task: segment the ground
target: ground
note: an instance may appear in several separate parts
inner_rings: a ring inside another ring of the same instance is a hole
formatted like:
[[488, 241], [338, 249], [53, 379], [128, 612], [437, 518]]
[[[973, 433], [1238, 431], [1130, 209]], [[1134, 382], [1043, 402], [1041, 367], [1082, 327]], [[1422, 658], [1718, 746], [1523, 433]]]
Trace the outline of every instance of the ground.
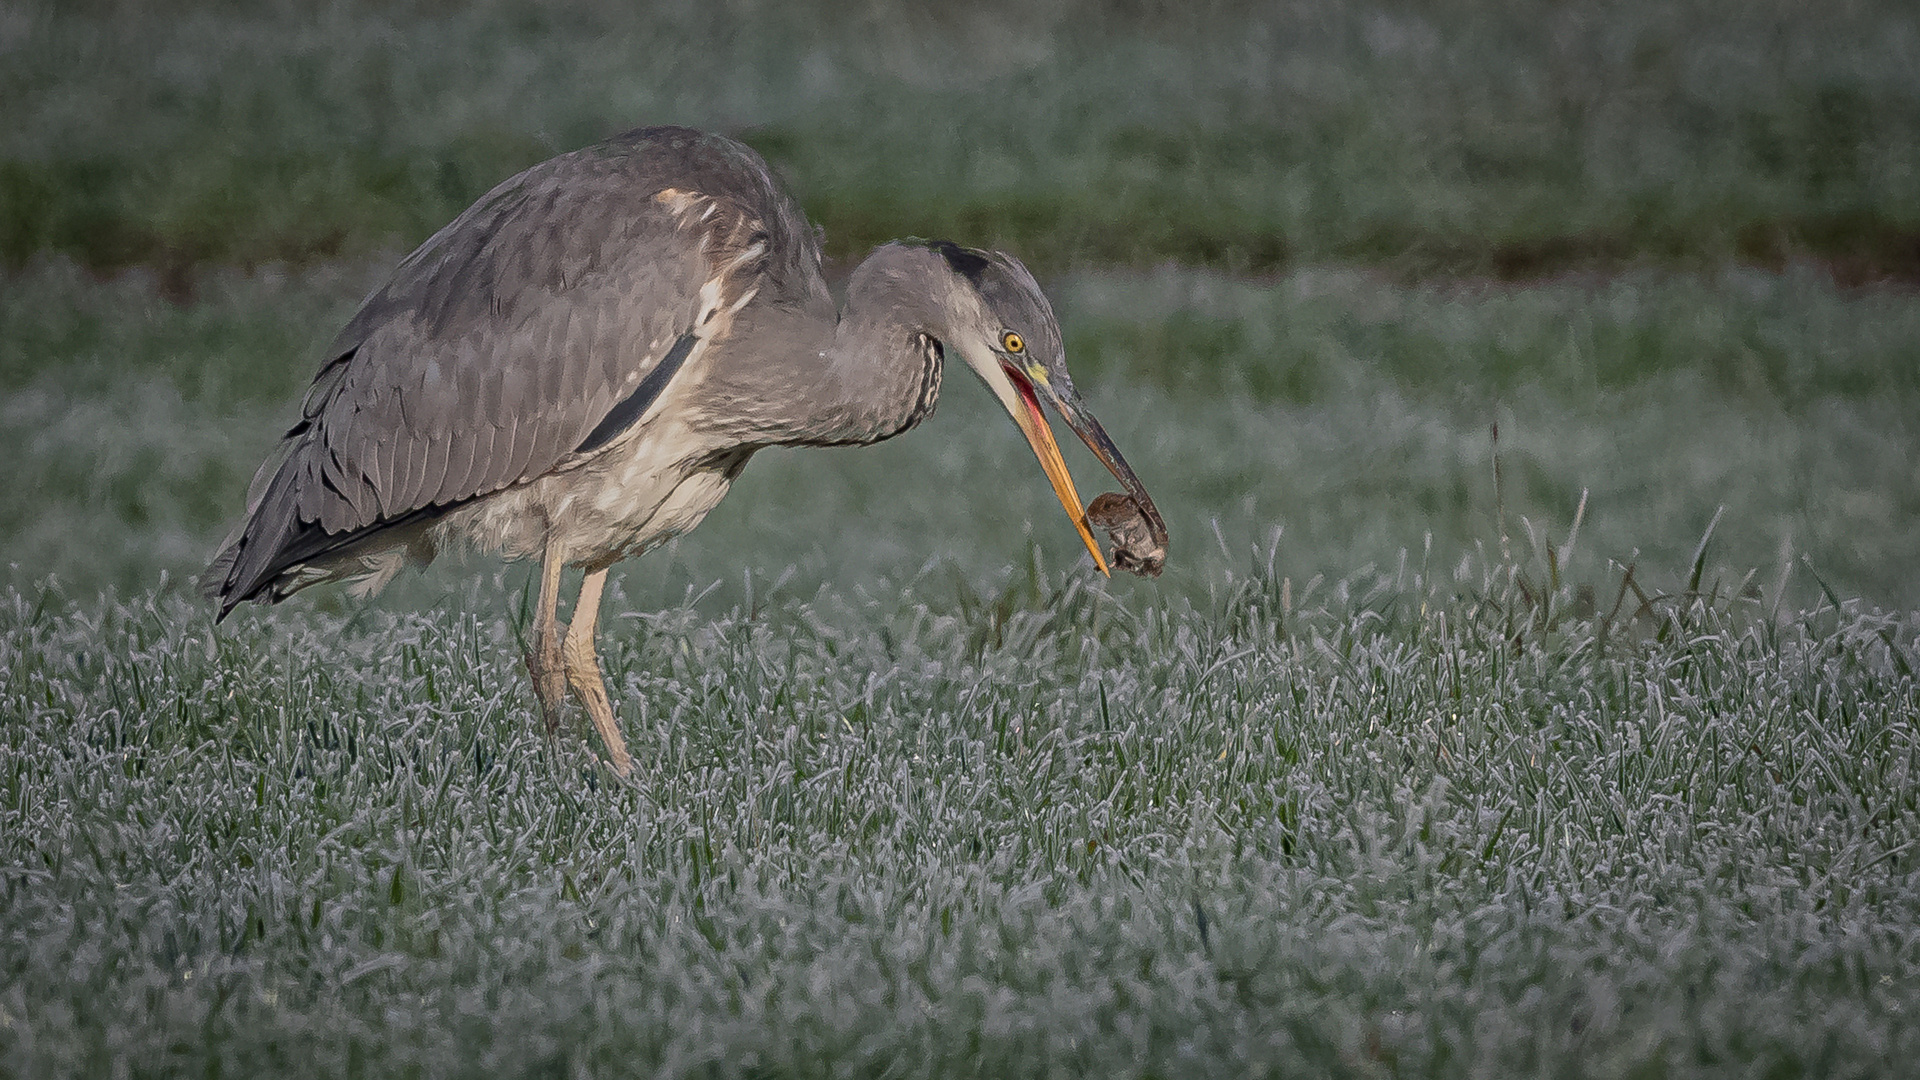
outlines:
[[[1602, 15], [1513, 3], [1209, 6], [1192, 19], [1071, 4], [925, 16], [787, 5], [6, 5], [0, 15], [0, 430], [0, 840], [0, 1076], [107, 1075], [1894, 1075], [1920, 1054], [1920, 693], [1920, 291], [1920, 20], [1902, 5], [1609, 4]], [[1097, 577], [1020, 439], [969, 378], [952, 378], [930, 423], [875, 449], [762, 453], [700, 530], [618, 572], [602, 647], [638, 780], [612, 784], [577, 738], [546, 744], [520, 662], [528, 570], [453, 559], [368, 605], [324, 589], [215, 625], [187, 583], [220, 538], [333, 332], [405, 249], [515, 168], [639, 122], [684, 122], [738, 134], [771, 158], [824, 227], [836, 269], [900, 233], [1005, 245], [1041, 272], [1083, 392], [1154, 493], [1173, 533], [1163, 578]]]

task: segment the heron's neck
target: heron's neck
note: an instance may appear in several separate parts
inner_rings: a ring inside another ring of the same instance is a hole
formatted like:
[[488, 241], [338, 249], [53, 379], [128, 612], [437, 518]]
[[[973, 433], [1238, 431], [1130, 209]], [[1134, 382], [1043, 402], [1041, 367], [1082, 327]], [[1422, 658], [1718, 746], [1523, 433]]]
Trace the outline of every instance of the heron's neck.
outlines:
[[715, 393], [726, 401], [726, 422], [739, 438], [777, 445], [845, 445], [873, 443], [906, 431], [932, 413], [942, 377], [942, 344], [953, 287], [950, 272], [926, 249], [892, 243], [876, 250], [852, 273], [839, 317], [829, 323], [819, 313], [747, 308], [736, 323], [739, 350], [752, 362], [720, 367], [712, 378]]
[[909, 430], [932, 413], [942, 382], [946, 303], [944, 274], [924, 265], [925, 250], [888, 246], [868, 258], [851, 276], [843, 309], [824, 357], [827, 379], [845, 412], [844, 439], [850, 442], [875, 442]]

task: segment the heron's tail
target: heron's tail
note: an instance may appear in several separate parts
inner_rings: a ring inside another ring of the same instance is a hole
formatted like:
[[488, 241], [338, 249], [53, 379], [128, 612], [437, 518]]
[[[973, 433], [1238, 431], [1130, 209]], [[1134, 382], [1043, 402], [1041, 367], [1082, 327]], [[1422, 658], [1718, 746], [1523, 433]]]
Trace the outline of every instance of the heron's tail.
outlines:
[[216, 553], [210, 564], [196, 579], [196, 585], [203, 596], [218, 605], [216, 623], [223, 620], [239, 601], [229, 600], [230, 586], [239, 551], [235, 538], [229, 538]]
[[218, 606], [217, 623], [242, 602], [276, 603], [309, 586], [342, 579], [354, 581], [357, 595], [377, 593], [409, 560], [422, 566], [434, 557], [434, 540], [425, 532], [438, 519], [468, 500], [417, 508], [399, 515], [332, 532], [327, 531], [304, 501], [304, 493], [324, 487], [325, 481], [312, 462], [311, 447], [296, 436], [305, 432], [297, 427], [280, 454], [267, 459], [250, 488], [247, 514], [221, 546], [197, 582], [201, 592]]
[[302, 473], [300, 443], [290, 438], [279, 453], [268, 458], [251, 482], [246, 515], [224, 541], [197, 583], [203, 595], [218, 605], [217, 623], [243, 601], [277, 602], [311, 581], [289, 581], [301, 556], [294, 553], [299, 535], [307, 530], [299, 519], [299, 486]]

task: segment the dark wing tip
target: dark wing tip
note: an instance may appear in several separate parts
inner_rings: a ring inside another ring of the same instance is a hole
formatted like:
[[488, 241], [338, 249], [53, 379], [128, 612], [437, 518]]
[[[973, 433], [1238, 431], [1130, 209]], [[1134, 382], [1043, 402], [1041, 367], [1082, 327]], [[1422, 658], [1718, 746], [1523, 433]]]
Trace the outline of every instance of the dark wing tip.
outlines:
[[244, 541], [237, 538], [218, 552], [207, 568], [195, 580], [195, 584], [202, 596], [216, 606], [215, 625], [223, 622], [239, 604], [249, 598], [245, 591], [237, 587], [235, 568], [239, 560]]

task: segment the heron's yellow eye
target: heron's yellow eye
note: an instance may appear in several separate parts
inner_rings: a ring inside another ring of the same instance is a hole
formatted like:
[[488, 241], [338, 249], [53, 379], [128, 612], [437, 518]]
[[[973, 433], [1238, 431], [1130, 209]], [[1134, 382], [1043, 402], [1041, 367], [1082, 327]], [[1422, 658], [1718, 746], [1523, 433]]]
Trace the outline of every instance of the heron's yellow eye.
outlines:
[[1016, 332], [1008, 331], [1003, 334], [1002, 343], [1005, 350], [1011, 354], [1018, 354], [1024, 352], [1024, 342], [1021, 336]]

